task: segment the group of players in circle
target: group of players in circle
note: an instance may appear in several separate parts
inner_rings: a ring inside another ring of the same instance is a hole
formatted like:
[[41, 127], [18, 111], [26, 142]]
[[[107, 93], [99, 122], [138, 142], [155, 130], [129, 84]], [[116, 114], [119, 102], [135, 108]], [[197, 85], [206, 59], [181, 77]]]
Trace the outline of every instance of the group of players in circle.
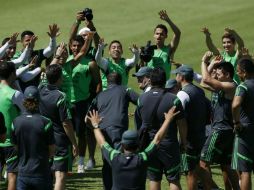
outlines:
[[[114, 39], [109, 45], [109, 58], [104, 57], [106, 45], [96, 29], [90, 16], [88, 20], [87, 11], [77, 12], [75, 23], [71, 27], [68, 46], [62, 42], [57, 46], [56, 37], [60, 34], [58, 24], [49, 25], [50, 44], [45, 49], [33, 50], [38, 37], [31, 31], [24, 31], [21, 35], [22, 50], [16, 52], [18, 32], [4, 39], [0, 51], [0, 117], [0, 149], [1, 173], [5, 165], [9, 190], [20, 189], [52, 189], [55, 180], [54, 189], [65, 189], [66, 174], [72, 169], [72, 159], [77, 156], [78, 174], [95, 167], [94, 156], [97, 142], [101, 148], [103, 163], [102, 174], [103, 186], [105, 190], [146, 189], [146, 178], [149, 178], [149, 190], [161, 190], [162, 175], [165, 174], [170, 189], [175, 190], [181, 189], [180, 174], [186, 174], [188, 190], [202, 188], [207, 190], [219, 188], [212, 178], [210, 164], [219, 164], [221, 168], [225, 189], [237, 189], [250, 190], [254, 158], [253, 140], [254, 124], [254, 72], [253, 59], [244, 46], [244, 42], [235, 30], [226, 28], [222, 38], [223, 51], [219, 50], [213, 43], [208, 28], [202, 28], [209, 51], [204, 54], [201, 61], [201, 74], [196, 73], [190, 66], [174, 62], [173, 58], [180, 41], [181, 31], [172, 21], [165, 10], [159, 11], [159, 17], [168, 24], [174, 35], [169, 44], [165, 44], [168, 34], [168, 28], [163, 24], [157, 25], [154, 30], [155, 46], [150, 43], [140, 49], [135, 45], [130, 49], [133, 54], [132, 58], [126, 59], [122, 57], [123, 49], [120, 41]], [[139, 95], [128, 87], [129, 70], [136, 66], [136, 72], [132, 76], [137, 78], [139, 88], [144, 91]], [[136, 130], [128, 130], [129, 122], [128, 106], [130, 102], [137, 105], [134, 116]], [[206, 98], [203, 88], [211, 91], [211, 99]], [[87, 146], [89, 158], [85, 167], [84, 160]], [[80, 23], [85, 22], [85, 27], [79, 30]], [[175, 79], [169, 79], [171, 73], [175, 74]], [[172, 64], [176, 66], [175, 70], [171, 71]], [[46, 67], [41, 65], [44, 60]]]

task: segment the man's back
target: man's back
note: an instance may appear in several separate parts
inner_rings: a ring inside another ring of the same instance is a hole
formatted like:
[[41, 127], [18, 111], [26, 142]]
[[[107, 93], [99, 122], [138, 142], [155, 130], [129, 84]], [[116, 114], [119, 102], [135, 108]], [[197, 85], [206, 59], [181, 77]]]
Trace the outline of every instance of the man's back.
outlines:
[[54, 144], [53, 132], [52, 128], [52, 124], [50, 120], [38, 114], [24, 113], [16, 118], [13, 123], [14, 129], [14, 134], [13, 134], [15, 145], [16, 143], [18, 147], [19, 165], [19, 175], [21, 176], [34, 177], [38, 177], [47, 176], [50, 174], [49, 157], [49, 147], [47, 146]]
[[103, 155], [110, 164], [112, 168], [113, 180], [113, 185], [112, 190], [126, 190], [130, 189], [137, 190], [144, 190], [145, 188], [146, 177], [147, 163], [150, 158], [150, 156], [156, 152], [157, 148], [157, 146], [153, 143], [152, 143], [142, 152], [123, 153], [117, 150], [115, 150], [107, 143], [105, 143], [102, 147], [102, 153]]
[[191, 84], [189, 84], [183, 87], [182, 91], [183, 91], [187, 93], [189, 97], [189, 101], [187, 102], [185, 106], [185, 110], [186, 118], [188, 126], [188, 135], [187, 137], [188, 141], [194, 142], [199, 140], [204, 141], [205, 139], [205, 127], [210, 114], [210, 105], [209, 101], [205, 96], [205, 94], [203, 90], [195, 85]]
[[128, 128], [128, 110], [129, 102], [136, 104], [138, 97], [138, 95], [133, 91], [121, 85], [112, 85], [106, 90], [102, 92], [97, 96], [96, 101], [94, 103], [97, 108], [100, 115], [103, 119], [100, 125], [101, 128], [106, 128], [112, 126]]
[[[142, 124], [141, 128], [144, 127], [148, 127], [150, 132], [150, 139], [153, 139], [154, 136], [161, 126], [164, 121], [164, 113], [165, 113], [172, 107], [177, 105], [177, 109], [182, 111], [182, 108], [180, 100], [173, 94], [168, 92], [166, 92], [162, 89], [153, 88], [148, 92], [142, 94], [139, 100], [138, 108], [137, 109], [138, 115], [142, 120]], [[177, 133], [176, 120], [175, 120], [170, 124], [168, 132], [162, 143], [167, 140], [173, 141], [177, 142]], [[176, 118], [176, 119], [184, 117], [183, 116], [183, 112], [181, 112]], [[157, 107], [157, 110], [153, 110]]]
[[[65, 119], [71, 118], [69, 110], [67, 107], [66, 98], [64, 93], [60, 92], [56, 86], [54, 85], [49, 85], [45, 86], [42, 86], [40, 90], [40, 104], [39, 109], [40, 107], [40, 113], [44, 116], [50, 118], [53, 124], [54, 133], [55, 135], [56, 145], [64, 143], [66, 146], [70, 142], [66, 134], [62, 125], [62, 123]], [[56, 138], [59, 137], [61, 138]]]

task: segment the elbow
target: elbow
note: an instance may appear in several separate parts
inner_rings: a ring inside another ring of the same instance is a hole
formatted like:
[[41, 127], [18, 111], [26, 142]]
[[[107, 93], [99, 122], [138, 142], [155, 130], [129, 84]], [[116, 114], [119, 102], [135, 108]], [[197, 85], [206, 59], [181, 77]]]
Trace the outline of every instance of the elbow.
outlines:
[[203, 76], [202, 81], [204, 84], [209, 84], [210, 82], [210, 77], [206, 76]]

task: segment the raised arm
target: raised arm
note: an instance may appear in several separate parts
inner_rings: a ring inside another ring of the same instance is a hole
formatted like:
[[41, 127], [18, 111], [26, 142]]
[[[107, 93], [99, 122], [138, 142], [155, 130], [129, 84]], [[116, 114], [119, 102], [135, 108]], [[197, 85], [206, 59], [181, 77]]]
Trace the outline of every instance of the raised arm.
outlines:
[[73, 24], [70, 31], [69, 42], [70, 43], [71, 41], [77, 34], [79, 26], [81, 23], [81, 22], [83, 19], [84, 18], [83, 15], [82, 11], [79, 11], [76, 15], [76, 20]]
[[127, 67], [133, 67], [138, 63], [139, 59], [139, 51], [136, 45], [134, 43], [132, 49], [131, 47], [129, 48], [132, 53], [133, 53], [133, 57], [130, 59], [126, 59], [125, 64]]
[[89, 49], [90, 45], [91, 42], [95, 33], [96, 32], [88, 32], [87, 35], [87, 40], [86, 38], [85, 42], [81, 48], [78, 54], [74, 57], [74, 61], [76, 62], [80, 60], [82, 56], [86, 55]]
[[206, 44], [209, 50], [210, 51], [215, 55], [220, 55], [220, 53], [216, 46], [214, 44], [211, 37], [211, 33], [210, 33], [208, 28], [206, 27], [205, 27], [201, 29], [201, 33], [202, 31], [205, 35], [206, 40]]
[[11, 35], [9, 40], [1, 47], [0, 48], [0, 59], [2, 59], [5, 54], [6, 50], [13, 44], [16, 44], [18, 35], [19, 35], [19, 33], [15, 33]]
[[43, 51], [43, 55], [48, 58], [55, 52], [56, 46], [56, 37], [60, 35], [59, 30], [59, 26], [58, 28], [57, 24], [52, 24], [54, 25], [49, 25], [49, 32], [47, 32], [47, 33], [50, 38], [50, 42], [48, 46], [49, 47], [46, 47]]
[[161, 19], [162, 20], [166, 21], [172, 30], [174, 34], [172, 39], [169, 45], [169, 46], [171, 50], [171, 52], [173, 55], [176, 50], [179, 44], [180, 40], [181, 32], [179, 28], [175, 25], [169, 17], [166, 11], [167, 10], [161, 10], [159, 13], [159, 15]]
[[98, 112], [99, 111], [92, 110], [94, 111], [90, 111], [88, 116], [87, 117], [87, 121], [88, 119], [90, 123], [91, 122], [92, 127], [93, 125], [95, 137], [97, 142], [100, 146], [101, 148], [105, 143], [106, 142], [104, 137], [99, 128], [99, 125], [102, 119], [99, 115]]
[[180, 111], [177, 111], [176, 113], [176, 106], [174, 106], [166, 113], [164, 113], [165, 120], [164, 121], [161, 127], [157, 133], [156, 134], [153, 140], [154, 145], [155, 144], [159, 144], [163, 138], [164, 138], [166, 134], [170, 123], [174, 118]]
[[104, 48], [108, 45], [104, 43], [104, 39], [102, 37], [99, 42], [98, 48], [96, 53], [95, 58], [96, 62], [100, 68], [104, 71], [106, 71], [108, 67], [108, 60], [102, 57], [102, 53], [104, 49]]
[[88, 21], [90, 20], [85, 19], [85, 21], [86, 27], [90, 29], [90, 31], [93, 31], [97, 33], [94, 34], [94, 38], [93, 39], [95, 48], [98, 49], [98, 48], [100, 37], [97, 30], [96, 29], [92, 20]]
[[38, 37], [34, 35], [33, 35], [30, 41], [20, 56], [21, 57], [19, 57], [16, 59], [12, 60], [12, 61], [15, 65], [16, 69], [17, 68], [28, 60], [29, 60], [32, 52], [35, 45], [36, 40], [37, 42]]
[[[203, 76], [202, 82], [211, 87], [212, 89], [217, 90], [222, 90], [226, 92], [231, 92], [235, 87], [233, 83], [231, 82], [223, 82], [219, 81], [216, 79], [214, 79], [208, 71], [208, 63], [203, 60], [202, 61], [201, 66], [202, 78]], [[220, 63], [222, 61], [221, 58], [222, 57], [218, 57], [220, 56], [216, 57], [214, 61], [219, 63], [214, 63], [216, 64]]]

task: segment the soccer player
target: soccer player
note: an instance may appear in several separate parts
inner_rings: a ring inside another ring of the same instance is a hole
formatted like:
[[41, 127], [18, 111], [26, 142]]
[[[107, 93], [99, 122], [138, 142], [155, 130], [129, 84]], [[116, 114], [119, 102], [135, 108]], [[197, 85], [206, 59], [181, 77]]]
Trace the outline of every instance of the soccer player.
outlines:
[[240, 183], [241, 190], [251, 190], [252, 188], [251, 178], [251, 174], [253, 170], [253, 163], [254, 159], [253, 152], [253, 146], [254, 140], [253, 136], [254, 128], [254, 101], [253, 103], [254, 97], [254, 64], [252, 60], [244, 58], [245, 59], [240, 59], [237, 63], [237, 73], [242, 82], [237, 88], [232, 105], [232, 109], [234, 128], [236, 135], [233, 155], [232, 160], [232, 168], [237, 170], [240, 174], [241, 184]]
[[173, 60], [174, 55], [180, 41], [181, 32], [180, 30], [172, 21], [165, 10], [161, 10], [159, 13], [160, 19], [166, 21], [174, 33], [171, 42], [167, 45], [165, 45], [165, 41], [168, 36], [168, 30], [166, 26], [162, 24], [157, 25], [154, 30], [154, 37], [156, 48], [154, 51], [154, 53], [153, 57], [150, 62], [148, 62], [146, 66], [154, 68], [159, 67], [163, 68], [166, 73], [166, 79], [170, 79], [171, 66], [171, 62], [169, 61]]
[[46, 74], [48, 82], [48, 85], [44, 86], [41, 86], [40, 91], [40, 111], [42, 115], [48, 118], [52, 121], [53, 125], [54, 132], [54, 136], [56, 148], [53, 164], [53, 168], [55, 172], [55, 176], [56, 180], [55, 185], [55, 190], [63, 190], [65, 187], [65, 182], [66, 174], [68, 170], [68, 159], [71, 158], [71, 149], [70, 145], [72, 144], [73, 155], [77, 157], [78, 149], [75, 137], [71, 120], [71, 116], [68, 104], [66, 98], [65, 94], [58, 90], [62, 82], [62, 67], [58, 64], [51, 64], [46, 69]]
[[[222, 37], [222, 40], [223, 50], [219, 50], [213, 43], [212, 39], [211, 38], [211, 34], [208, 29], [206, 27], [202, 29], [202, 31], [205, 35], [206, 39], [206, 44], [209, 50], [216, 56], [220, 55], [222, 56], [224, 61], [229, 62], [233, 65], [235, 73], [234, 74], [234, 79], [236, 83], [240, 83], [239, 77], [237, 76], [236, 71], [237, 61], [242, 55], [242, 49], [244, 46], [244, 42], [243, 40], [235, 30], [229, 28], [225, 28], [225, 32]], [[235, 47], [237, 43], [237, 50]]]
[[[86, 127], [83, 119], [86, 115], [90, 104], [92, 99], [91, 88], [97, 88], [100, 83], [100, 76], [99, 69], [95, 61], [88, 57], [90, 56], [83, 55], [77, 63], [73, 66], [72, 71], [72, 79], [71, 98], [71, 102], [73, 106], [73, 116], [74, 124], [76, 132], [78, 138], [79, 152], [78, 169], [78, 173], [84, 173], [84, 169], [92, 169], [95, 165], [94, 153], [95, 153], [96, 142], [92, 130]], [[80, 49], [75, 49], [80, 47], [84, 42], [83, 38], [80, 36], [73, 39], [70, 47], [74, 55], [69, 56], [68, 60], [72, 60], [71, 56], [72, 57], [76, 56]], [[84, 159], [87, 145], [89, 152], [89, 159], [85, 168], [84, 164]], [[100, 92], [97, 89], [96, 93]]]
[[17, 162], [18, 164], [16, 151], [13, 144], [11, 142], [11, 133], [12, 123], [15, 118], [19, 115], [19, 111], [24, 109], [22, 104], [23, 100], [23, 95], [22, 93], [18, 91], [13, 89], [11, 86], [16, 79], [16, 71], [15, 66], [12, 62], [8, 62], [2, 61], [4, 62], [0, 62], [0, 80], [1, 78], [0, 87], [0, 92], [1, 96], [0, 101], [0, 111], [4, 116], [5, 123], [7, 131], [6, 134], [6, 139], [4, 143], [0, 143], [0, 147], [4, 147], [4, 152], [7, 169], [6, 169], [8, 177], [8, 190], [15, 190], [16, 188]]
[[210, 108], [209, 100], [205, 96], [204, 90], [200, 88], [192, 83], [193, 81], [194, 72], [192, 68], [188, 66], [184, 65], [179, 67], [175, 70], [171, 72], [176, 74], [176, 79], [179, 85], [181, 86], [181, 90], [177, 93], [177, 97], [180, 99], [185, 112], [188, 129], [187, 132], [187, 143], [186, 152], [182, 156], [182, 164], [183, 170], [187, 175], [187, 184], [189, 190], [195, 190], [197, 187], [197, 174], [199, 167], [199, 162], [201, 150], [203, 146], [206, 139], [205, 128], [208, 119], [210, 115], [209, 110], [210, 112], [209, 106]]
[[202, 170], [204, 181], [204, 185], [205, 189], [211, 189], [212, 183], [212, 178], [209, 168], [210, 164], [214, 162], [220, 164], [223, 176], [224, 184], [226, 189], [239, 189], [238, 179], [236, 174], [230, 167], [231, 160], [230, 157], [232, 153], [234, 136], [233, 129], [233, 124], [231, 106], [235, 91], [236, 87], [236, 83], [233, 81], [234, 71], [233, 65], [229, 62], [225, 62], [219, 58], [216, 58], [216, 79], [212, 77], [207, 68], [208, 68], [209, 59], [203, 58], [201, 66], [202, 75], [202, 79], [203, 83], [210, 87], [212, 91], [216, 92], [217, 97], [214, 101], [213, 106], [214, 111], [213, 112], [211, 127], [212, 127], [212, 131], [209, 135], [205, 143], [201, 152], [200, 166]]
[[[108, 74], [107, 79], [108, 84], [108, 88], [97, 95], [97, 96], [93, 101], [89, 110], [92, 111], [93, 109], [98, 110], [99, 115], [104, 118], [100, 124], [100, 128], [105, 138], [112, 148], [116, 149], [120, 149], [120, 143], [122, 135], [128, 128], [129, 119], [128, 116], [128, 110], [129, 102], [132, 102], [133, 104], [137, 104], [138, 94], [133, 91], [125, 86], [121, 85], [122, 83], [121, 79], [121, 75], [115, 72]], [[104, 188], [107, 190], [111, 190], [112, 186], [112, 177], [111, 168], [106, 159], [103, 156], [103, 166], [102, 171]]]
[[104, 137], [99, 127], [101, 121], [107, 118], [102, 118], [99, 116], [97, 111], [89, 112], [88, 120], [92, 123], [97, 142], [101, 147], [103, 156], [105, 157], [112, 167], [113, 183], [112, 190], [132, 189], [141, 190], [145, 190], [146, 175], [147, 163], [150, 159], [151, 155], [155, 153], [161, 141], [165, 136], [170, 123], [174, 120], [174, 118], [179, 112], [175, 112], [176, 107], [172, 107], [168, 112], [164, 114], [165, 119], [159, 131], [155, 135], [151, 143], [143, 152], [139, 152], [138, 147], [138, 135], [137, 131], [129, 130], [124, 132], [121, 138], [122, 152], [118, 150], [114, 149], [106, 142]]
[[25, 108], [25, 112], [19, 116], [14, 119], [12, 126], [12, 141], [16, 146], [18, 154], [18, 170], [17, 189], [20, 190], [34, 189], [41, 190], [52, 190], [52, 183], [49, 159], [53, 157], [54, 153], [54, 135], [53, 131], [52, 122], [47, 118], [39, 114], [39, 92], [37, 88], [38, 87], [30, 86], [25, 89], [24, 96], [24, 100], [23, 104]]
[[[50, 38], [50, 42], [48, 46], [45, 49], [33, 50], [31, 54], [31, 57], [38, 56], [36, 64], [36, 67], [40, 67], [43, 60], [52, 56], [55, 51], [56, 47], [56, 38], [59, 34], [59, 27], [55, 24], [51, 25], [49, 25], [49, 32], [47, 32]], [[21, 56], [22, 53], [26, 47], [29, 42], [30, 44], [31, 39], [36, 37], [32, 31], [26, 30], [28, 31], [23, 31], [21, 34], [21, 42], [23, 46], [23, 49], [20, 51], [16, 52], [16, 53], [13, 58], [15, 59]], [[38, 86], [39, 84], [40, 79], [40, 75], [38, 74], [33, 80], [26, 82], [22, 82], [24, 81], [20, 80], [20, 86], [22, 90], [23, 91], [24, 91], [26, 87], [31, 85]], [[29, 61], [25, 64], [24, 65], [29, 64], [27, 63], [31, 60], [27, 60]]]
[[155, 68], [151, 73], [150, 77], [152, 89], [149, 91], [141, 95], [138, 102], [136, 118], [137, 123], [141, 123], [141, 126], [136, 127], [140, 130], [140, 133], [145, 130], [148, 131], [149, 138], [148, 140], [150, 143], [157, 132], [158, 132], [161, 127], [164, 120], [163, 114], [172, 107], [176, 105], [176, 109], [181, 111], [171, 124], [170, 122], [169, 130], [165, 137], [161, 142], [156, 155], [152, 156], [148, 166], [148, 178], [150, 181], [149, 187], [151, 190], [155, 190], [161, 189], [161, 182], [163, 173], [164, 173], [171, 189], [181, 189], [180, 180], [180, 148], [178, 140], [177, 131], [179, 130], [180, 135], [181, 139], [181, 148], [184, 152], [186, 145], [186, 141], [187, 129], [186, 122], [184, 118], [183, 109], [180, 100], [176, 96], [171, 93], [167, 92], [164, 88], [166, 81], [166, 74], [164, 70], [160, 68]]
[[[87, 36], [88, 32], [92, 31], [95, 32], [93, 40], [94, 42], [94, 47], [91, 46], [92, 44], [89, 45], [89, 50], [86, 56], [87, 56], [90, 58], [94, 59], [96, 52], [97, 51], [100, 37], [97, 30], [96, 29], [92, 20], [87, 20], [84, 15], [82, 10], [76, 13], [76, 20], [74, 24], [72, 26], [70, 33], [70, 40], [76, 36], [77, 35], [79, 35], [83, 37], [84, 39], [85, 40]], [[85, 25], [85, 27], [80, 29], [78, 32], [78, 29], [82, 21], [84, 21]]]
[[104, 40], [100, 38], [100, 41], [97, 52], [95, 58], [96, 62], [101, 69], [102, 71], [101, 80], [102, 78], [102, 84], [103, 90], [107, 89], [107, 76], [109, 73], [116, 72], [120, 74], [122, 78], [122, 84], [126, 86], [128, 85], [128, 78], [129, 70], [133, 67], [135, 66], [139, 59], [139, 53], [138, 49], [136, 45], [133, 45], [133, 48], [130, 48], [131, 52], [133, 53], [133, 57], [131, 59], [127, 59], [123, 58], [122, 57], [123, 52], [122, 45], [119, 40], [114, 40], [110, 43], [109, 48], [109, 52], [110, 58], [104, 58], [102, 57], [102, 53], [105, 47]]

